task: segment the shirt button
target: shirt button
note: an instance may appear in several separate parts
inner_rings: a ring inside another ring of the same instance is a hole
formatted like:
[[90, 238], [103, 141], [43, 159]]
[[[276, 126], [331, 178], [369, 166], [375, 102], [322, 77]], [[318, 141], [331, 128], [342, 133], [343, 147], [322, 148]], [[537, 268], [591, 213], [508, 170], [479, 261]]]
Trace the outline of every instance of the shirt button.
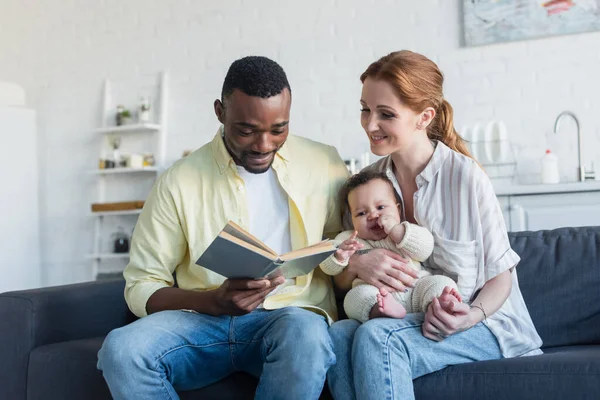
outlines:
[[241, 192], [244, 190], [244, 187], [240, 185], [240, 186], [237, 187], [237, 190]]

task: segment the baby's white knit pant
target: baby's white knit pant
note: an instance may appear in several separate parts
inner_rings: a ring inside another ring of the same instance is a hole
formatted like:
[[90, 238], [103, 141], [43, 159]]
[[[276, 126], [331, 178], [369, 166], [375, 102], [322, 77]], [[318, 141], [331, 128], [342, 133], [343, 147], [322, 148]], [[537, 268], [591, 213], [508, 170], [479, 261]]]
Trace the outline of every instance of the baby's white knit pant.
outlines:
[[[457, 284], [451, 278], [441, 275], [426, 275], [417, 280], [414, 288], [409, 288], [408, 292], [395, 292], [391, 294], [401, 305], [405, 307], [407, 313], [426, 312], [428, 306], [435, 297], [439, 297], [446, 286], [452, 287], [458, 291]], [[370, 285], [357, 278], [353, 283], [353, 287], [347, 294], [344, 300], [344, 309], [348, 317], [364, 323], [369, 319], [369, 315], [372, 308], [377, 302], [377, 295], [380, 291], [374, 286]]]

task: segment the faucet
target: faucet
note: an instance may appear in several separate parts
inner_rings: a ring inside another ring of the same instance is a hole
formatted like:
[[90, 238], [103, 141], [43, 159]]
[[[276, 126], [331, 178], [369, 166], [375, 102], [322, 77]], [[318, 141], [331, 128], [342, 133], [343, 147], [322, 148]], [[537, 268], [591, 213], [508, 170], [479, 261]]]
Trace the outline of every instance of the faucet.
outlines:
[[586, 173], [584, 163], [582, 158], [583, 146], [582, 142], [580, 126], [579, 121], [575, 114], [570, 111], [562, 111], [558, 116], [555, 121], [554, 128], [554, 132], [557, 133], [561, 122], [564, 117], [571, 117], [575, 121], [577, 130], [578, 154], [578, 161], [579, 165], [578, 170], [578, 180], [583, 182], [587, 179], [595, 179], [595, 174], [593, 170], [589, 171], [589, 173]]

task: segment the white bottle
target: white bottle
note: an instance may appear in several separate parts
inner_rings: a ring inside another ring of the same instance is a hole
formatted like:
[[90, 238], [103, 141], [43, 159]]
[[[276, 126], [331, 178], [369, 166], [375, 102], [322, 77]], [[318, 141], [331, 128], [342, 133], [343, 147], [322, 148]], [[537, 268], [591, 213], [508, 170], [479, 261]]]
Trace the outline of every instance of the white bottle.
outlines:
[[558, 164], [558, 158], [548, 149], [545, 154], [542, 158], [542, 183], [547, 184], [554, 184], [559, 183], [560, 180]]

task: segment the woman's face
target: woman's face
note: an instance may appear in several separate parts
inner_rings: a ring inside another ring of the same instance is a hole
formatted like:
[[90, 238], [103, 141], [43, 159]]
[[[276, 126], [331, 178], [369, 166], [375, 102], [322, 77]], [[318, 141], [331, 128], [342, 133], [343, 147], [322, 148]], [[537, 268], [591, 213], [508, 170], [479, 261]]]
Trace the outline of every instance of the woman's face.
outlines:
[[414, 140], [417, 125], [421, 116], [403, 104], [391, 85], [387, 81], [367, 78], [363, 84], [361, 100], [361, 123], [369, 139], [372, 152], [379, 156], [384, 156], [410, 147]]

